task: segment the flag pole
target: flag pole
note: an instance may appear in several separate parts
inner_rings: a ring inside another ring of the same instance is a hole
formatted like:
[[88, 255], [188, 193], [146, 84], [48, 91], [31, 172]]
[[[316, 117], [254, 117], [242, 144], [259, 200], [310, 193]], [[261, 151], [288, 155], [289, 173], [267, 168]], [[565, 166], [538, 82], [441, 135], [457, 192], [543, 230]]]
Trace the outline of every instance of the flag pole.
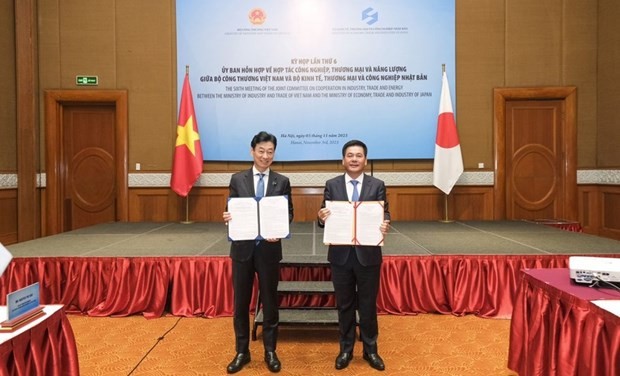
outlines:
[[[445, 194], [444, 192], [444, 219], [439, 221], [442, 223], [450, 223], [454, 221], [452, 220], [450, 220], [449, 217], [448, 212], [449, 214], [448, 205], [448, 194]], [[445, 73], [446, 69], [446, 65], [444, 64], [442, 64], [442, 75]]]
[[189, 192], [188, 195], [184, 197], [185, 201], [185, 220], [180, 222], [182, 224], [190, 224], [194, 222], [192, 221], [190, 221], [189, 218]]
[[[190, 221], [189, 218], [189, 191], [185, 198], [185, 220], [180, 222], [183, 224], [190, 224], [194, 222], [192, 221]], [[186, 75], [190, 74], [189, 73], [189, 65], [186, 65]]]
[[448, 212], [449, 214], [448, 207], [448, 194], [444, 194], [444, 219], [439, 221], [442, 223], [450, 223], [455, 221], [449, 219], [449, 217]]

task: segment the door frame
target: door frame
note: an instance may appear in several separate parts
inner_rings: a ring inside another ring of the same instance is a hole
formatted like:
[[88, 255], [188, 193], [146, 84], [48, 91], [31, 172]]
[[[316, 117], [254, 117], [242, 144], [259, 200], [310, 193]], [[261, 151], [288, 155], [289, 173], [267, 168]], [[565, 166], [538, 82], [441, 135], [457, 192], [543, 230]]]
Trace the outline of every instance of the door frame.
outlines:
[[46, 197], [45, 218], [46, 216], [45, 235], [52, 235], [61, 232], [64, 215], [65, 215], [61, 195], [63, 191], [61, 176], [61, 165], [63, 150], [63, 106], [67, 104], [76, 105], [110, 104], [115, 106], [115, 169], [116, 191], [116, 221], [128, 221], [128, 118], [127, 107], [128, 102], [126, 90], [44, 90], [45, 122]]
[[563, 122], [564, 138], [562, 146], [564, 158], [563, 165], [564, 185], [566, 189], [563, 201], [565, 215], [567, 220], [578, 220], [577, 181], [576, 175], [577, 165], [577, 90], [575, 86], [567, 86], [565, 87], [533, 87], [511, 88], [494, 88], [493, 92], [494, 98], [494, 139], [495, 151], [494, 160], [495, 164], [494, 171], [494, 220], [501, 220], [506, 219], [506, 102], [517, 100], [563, 100], [564, 107]]

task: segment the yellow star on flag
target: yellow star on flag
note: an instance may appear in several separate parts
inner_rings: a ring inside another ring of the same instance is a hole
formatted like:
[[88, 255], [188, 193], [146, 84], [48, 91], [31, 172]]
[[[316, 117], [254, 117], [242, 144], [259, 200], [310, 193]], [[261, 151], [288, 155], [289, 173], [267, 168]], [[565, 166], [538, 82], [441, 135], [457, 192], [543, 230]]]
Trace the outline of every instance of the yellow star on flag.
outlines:
[[176, 146], [186, 145], [194, 157], [195, 155], [195, 141], [200, 140], [199, 132], [194, 131], [193, 120], [193, 116], [190, 116], [187, 121], [185, 125], [177, 125], [177, 133]]

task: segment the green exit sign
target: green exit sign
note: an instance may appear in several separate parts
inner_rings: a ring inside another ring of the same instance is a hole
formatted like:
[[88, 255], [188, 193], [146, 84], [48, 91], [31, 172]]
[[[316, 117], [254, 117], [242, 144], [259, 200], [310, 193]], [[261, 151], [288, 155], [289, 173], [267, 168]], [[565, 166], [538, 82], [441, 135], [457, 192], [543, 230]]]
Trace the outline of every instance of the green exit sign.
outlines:
[[95, 86], [98, 85], [98, 76], [76, 76], [76, 85], [91, 85]]

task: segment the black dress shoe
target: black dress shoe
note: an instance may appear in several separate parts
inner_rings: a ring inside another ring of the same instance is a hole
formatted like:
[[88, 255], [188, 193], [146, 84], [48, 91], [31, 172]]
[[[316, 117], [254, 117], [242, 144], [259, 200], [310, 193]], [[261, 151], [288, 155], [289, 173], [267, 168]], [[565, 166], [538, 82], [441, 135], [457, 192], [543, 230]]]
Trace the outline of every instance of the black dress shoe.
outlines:
[[376, 353], [371, 353], [369, 354], [364, 352], [363, 355], [363, 359], [367, 361], [370, 365], [373, 368], [380, 371], [384, 371], [385, 370], [385, 366], [383, 361], [381, 357]]
[[251, 359], [250, 354], [251, 353], [237, 353], [233, 360], [231, 362], [227, 367], [227, 373], [231, 374], [240, 371], [243, 367], [245, 365], [249, 363]]
[[269, 352], [265, 352], [265, 361], [269, 370], [274, 373], [280, 372], [281, 368], [281, 363], [278, 358], [275, 352], [267, 351]]
[[346, 352], [341, 352], [337, 357], [335, 363], [335, 367], [338, 371], [339, 370], [346, 368], [349, 364], [353, 357], [352, 353]]

